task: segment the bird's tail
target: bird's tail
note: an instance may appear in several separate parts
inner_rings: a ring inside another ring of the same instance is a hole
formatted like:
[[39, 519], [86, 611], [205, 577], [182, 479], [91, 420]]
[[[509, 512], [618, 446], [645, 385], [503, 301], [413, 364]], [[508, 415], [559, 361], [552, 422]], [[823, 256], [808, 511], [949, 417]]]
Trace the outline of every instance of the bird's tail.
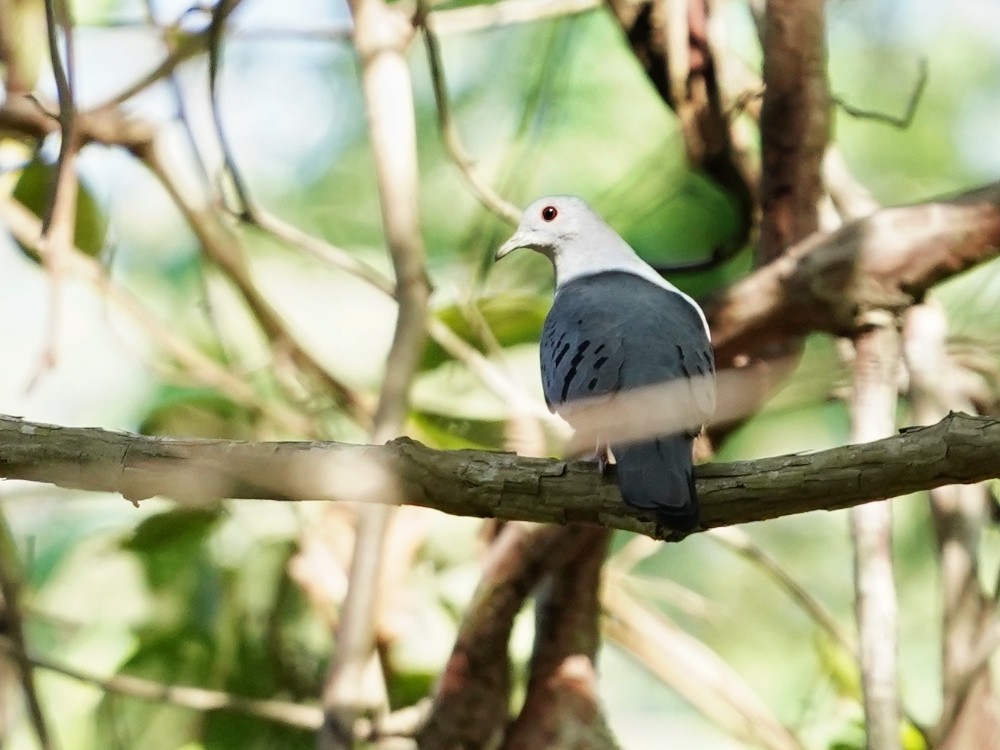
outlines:
[[692, 438], [682, 434], [676, 434], [647, 441], [614, 446], [613, 450], [617, 464], [616, 471], [619, 488], [626, 504], [642, 510], [651, 510], [655, 512], [658, 524], [684, 533], [698, 527], [700, 519], [692, 467]]

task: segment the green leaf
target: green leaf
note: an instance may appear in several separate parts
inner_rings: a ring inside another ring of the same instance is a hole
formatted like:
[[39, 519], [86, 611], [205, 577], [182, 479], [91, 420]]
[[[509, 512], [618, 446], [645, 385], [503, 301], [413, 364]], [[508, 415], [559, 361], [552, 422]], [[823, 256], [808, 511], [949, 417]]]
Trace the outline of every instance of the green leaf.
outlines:
[[816, 647], [820, 662], [824, 667], [831, 682], [839, 695], [861, 703], [861, 689], [859, 669], [855, 655], [846, 650], [824, 633], [820, 633], [816, 639]]
[[209, 388], [193, 388], [165, 385], [159, 390], [151, 407], [139, 425], [139, 430], [142, 434], [167, 436], [198, 437], [239, 440], [254, 438], [255, 417], [244, 408]]
[[[92, 257], [98, 257], [104, 248], [107, 226], [107, 220], [96, 198], [86, 184], [78, 179], [77, 184], [76, 214], [74, 230], [74, 243], [81, 251]], [[23, 169], [11, 195], [42, 220], [46, 214], [52, 198], [56, 174], [56, 165], [44, 161], [37, 156]], [[40, 262], [40, 258], [34, 250], [18, 242], [18, 246], [25, 255], [35, 262]]]
[[436, 447], [443, 449], [493, 449], [502, 444], [504, 435], [504, 423], [500, 421], [455, 418], [445, 415], [425, 411], [412, 413], [411, 419], [420, 430], [424, 439]]
[[224, 711], [212, 711], [205, 716], [202, 734], [205, 750], [226, 750], [237, 747], [241, 750], [273, 750], [277, 748], [284, 750], [311, 750], [316, 747], [315, 732], [281, 725], [274, 722]]
[[189, 597], [196, 593], [200, 586], [207, 583], [203, 570], [207, 565], [205, 543], [222, 516], [220, 508], [202, 509], [179, 508], [149, 517], [140, 523], [129, 538], [122, 542], [122, 548], [136, 554], [142, 564], [148, 583], [153, 590], [173, 589], [182, 597]]
[[[107, 693], [98, 704], [94, 726], [97, 743], [93, 747], [141, 747], [150, 750], [170, 750], [198, 737], [203, 718], [199, 711]], [[133, 655], [119, 668], [119, 674], [135, 676], [168, 684], [205, 686], [211, 685], [213, 646], [198, 634], [182, 632], [145, 634]]]

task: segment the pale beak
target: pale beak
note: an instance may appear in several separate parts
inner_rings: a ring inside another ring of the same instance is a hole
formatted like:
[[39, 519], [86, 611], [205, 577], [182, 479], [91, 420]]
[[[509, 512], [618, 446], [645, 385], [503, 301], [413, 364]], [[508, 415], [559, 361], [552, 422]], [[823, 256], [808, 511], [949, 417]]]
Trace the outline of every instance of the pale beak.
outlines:
[[513, 236], [502, 245], [495, 253], [494, 260], [498, 261], [510, 253], [519, 248], [530, 247], [530, 243], [526, 235], [521, 232], [516, 232]]

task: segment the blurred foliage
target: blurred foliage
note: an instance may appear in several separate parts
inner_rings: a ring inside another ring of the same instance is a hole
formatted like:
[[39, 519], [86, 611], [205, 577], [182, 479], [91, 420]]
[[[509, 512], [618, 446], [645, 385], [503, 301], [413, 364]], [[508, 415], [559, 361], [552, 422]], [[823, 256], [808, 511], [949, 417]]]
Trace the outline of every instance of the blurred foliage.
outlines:
[[[76, 208], [73, 239], [76, 247], [91, 257], [98, 257], [104, 248], [107, 228], [107, 221], [101, 206], [84, 181], [77, 179]], [[36, 155], [23, 169], [12, 191], [12, 196], [40, 218], [44, 218], [53, 195], [57, 173], [56, 165]], [[38, 253], [17, 241], [17, 245], [32, 261], [41, 262]]]
[[[344, 561], [322, 559], [323, 583], [304, 583], [298, 570], [308, 534], [326, 533], [329, 520], [318, 509], [243, 503], [208, 508], [129, 507], [104, 499], [99, 508], [44, 489], [27, 503], [4, 504], [25, 556], [33, 636], [41, 652], [104, 675], [118, 672], [251, 696], [315, 703], [330, 650], [333, 619], [316, 590], [337, 591]], [[686, 167], [675, 120], [657, 97], [606, 12], [442, 39], [454, 116], [479, 169], [504, 195], [521, 204], [543, 192], [581, 193], [651, 262], [666, 264], [702, 259], [733, 240], [736, 216], [727, 196]], [[347, 43], [268, 33], [269, 27], [343, 22], [344, 8], [298, 0], [287, 3], [247, 2], [240, 18], [263, 34], [232, 35], [220, 84], [223, 119], [253, 196], [281, 216], [386, 270], [374, 172], [352, 50]], [[830, 3], [830, 70], [835, 92], [855, 106], [900, 113], [904, 108], [921, 59], [927, 59], [931, 78], [913, 124], [904, 130], [839, 113], [836, 139], [851, 167], [885, 204], [919, 199], [967, 187], [1000, 170], [995, 124], [1000, 56], [993, 27], [972, 14], [978, 3], [942, 4], [882, 1]], [[634, 582], [645, 598], [718, 652], [812, 748], [861, 748], [864, 743], [854, 663], [756, 569], [704, 538], [678, 545], [661, 546], [637, 567]], [[44, 335], [46, 288], [43, 272], [13, 252], [0, 252], [0, 278], [7, 278], [0, 327], [17, 380], [0, 380], [1, 411], [74, 423], [89, 419], [160, 435], [246, 439], [276, 436], [261, 417], [163, 366], [146, 340], [97, 301], [73, 306], [60, 372], [33, 394], [23, 392]], [[280, 391], [282, 355], [268, 350], [232, 289], [200, 258], [194, 237], [155, 180], [128, 157], [91, 146], [82, 153], [76, 243], [94, 257], [110, 245], [108, 270], [183, 336], [239, 372], [269, 399]], [[535, 343], [551, 297], [551, 271], [544, 259], [523, 253], [492, 270], [491, 254], [510, 229], [478, 205], [440, 145], [426, 63], [415, 47], [412, 62], [418, 107], [421, 209], [437, 317], [540, 398]], [[391, 334], [392, 303], [359, 282], [244, 228], [230, 227], [245, 243], [261, 288], [327, 367], [353, 385], [374, 391]], [[402, 622], [386, 652], [393, 706], [408, 705], [427, 693], [443, 663], [480, 571], [479, 523], [442, 517], [428, 530], [395, 604]], [[309, 733], [222, 711], [204, 713], [80, 687], [53, 686], [61, 716], [53, 715], [63, 748], [311, 748]], [[832, 339], [813, 336], [795, 373], [764, 409], [720, 446], [720, 461], [829, 447], [847, 440], [846, 369]], [[937, 710], [938, 602], [928, 514], [920, 497], [898, 503], [897, 544], [905, 700], [912, 716], [929, 721]], [[421, 439], [441, 448], [503, 448], [506, 438], [506, 406], [432, 341], [423, 354], [409, 422]], [[630, 750], [659, 747], [667, 731], [680, 747], [739, 747], [614, 647], [602, 653], [602, 689], [613, 729]], [[843, 514], [815, 513], [752, 526], [747, 531], [851, 630], [851, 558]], [[79, 11], [97, 26], [78, 30], [81, 88], [88, 97], [112, 81], [130, 81], [163, 54], [153, 37], [113, 27], [112, 20], [143, 13], [139, 3], [93, 1]], [[934, 290], [956, 333], [989, 367], [1000, 367], [1000, 265], [988, 264]], [[719, 4], [735, 64], [759, 64], [752, 23], [742, 2]], [[14, 177], [14, 195], [41, 217], [51, 188], [52, 163], [38, 156]], [[749, 267], [745, 251], [719, 269], [675, 276], [674, 283], [699, 296], [740, 277]], [[303, 388], [294, 404], [335, 437], [356, 437]], [[177, 109], [167, 86], [135, 103], [139, 112]], [[512, 657], [522, 666], [530, 645], [530, 612], [518, 621]], [[1000, 563], [1000, 535], [993, 529], [984, 542], [984, 578]], [[176, 79], [188, 97], [200, 92], [203, 70], [192, 64]], [[9, 746], [33, 747], [27, 727], [18, 726]], [[913, 728], [903, 728], [906, 750], [923, 747]], [[204, 156], [215, 146], [199, 129], [194, 137]], [[128, 372], [128, 388], [107, 373]]]
[[163, 384], [138, 427], [140, 434], [185, 437], [198, 437], [239, 440], [251, 440], [255, 435], [255, 418], [245, 409], [211, 389], [179, 387], [171, 384]]

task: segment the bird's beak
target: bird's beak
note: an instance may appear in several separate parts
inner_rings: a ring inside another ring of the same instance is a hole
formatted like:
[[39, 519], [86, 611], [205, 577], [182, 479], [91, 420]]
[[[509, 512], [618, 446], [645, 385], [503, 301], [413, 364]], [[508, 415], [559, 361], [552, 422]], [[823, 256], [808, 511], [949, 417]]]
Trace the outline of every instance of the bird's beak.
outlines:
[[498, 261], [513, 251], [517, 249], [530, 246], [530, 242], [525, 233], [518, 231], [497, 250], [494, 257], [494, 261]]

